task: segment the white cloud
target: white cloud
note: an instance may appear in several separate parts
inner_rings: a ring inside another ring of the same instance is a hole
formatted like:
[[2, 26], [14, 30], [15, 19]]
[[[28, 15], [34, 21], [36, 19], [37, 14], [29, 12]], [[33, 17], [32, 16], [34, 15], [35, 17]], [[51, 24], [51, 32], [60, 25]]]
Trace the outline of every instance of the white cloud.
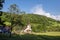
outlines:
[[60, 20], [60, 15], [58, 15], [57, 17], [56, 15], [56, 20]]
[[34, 7], [31, 9], [31, 12], [35, 14], [42, 15], [52, 18], [58, 20], [60, 20], [60, 15], [56, 15], [55, 17], [55, 15], [51, 15], [51, 13], [47, 12], [43, 9], [42, 5], [38, 5]]

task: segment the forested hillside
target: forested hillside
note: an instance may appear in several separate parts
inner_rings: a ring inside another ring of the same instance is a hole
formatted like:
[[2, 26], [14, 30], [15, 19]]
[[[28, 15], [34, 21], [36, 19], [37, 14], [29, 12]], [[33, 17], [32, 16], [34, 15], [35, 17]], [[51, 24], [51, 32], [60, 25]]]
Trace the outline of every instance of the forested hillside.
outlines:
[[[25, 13], [21, 14], [13, 14], [6, 12], [5, 11], [1, 17], [2, 21], [4, 22], [8, 22], [12, 24], [11, 25], [15, 31], [16, 30], [20, 30], [24, 28], [24, 26], [26, 26], [28, 22], [30, 22], [32, 29], [33, 32], [45, 32], [56, 31], [60, 31], [60, 21], [57, 21], [53, 19], [49, 18], [45, 16], [33, 14], [23, 14]], [[9, 23], [5, 23], [7, 24]], [[14, 29], [14, 28], [15, 28], [16, 29]]]

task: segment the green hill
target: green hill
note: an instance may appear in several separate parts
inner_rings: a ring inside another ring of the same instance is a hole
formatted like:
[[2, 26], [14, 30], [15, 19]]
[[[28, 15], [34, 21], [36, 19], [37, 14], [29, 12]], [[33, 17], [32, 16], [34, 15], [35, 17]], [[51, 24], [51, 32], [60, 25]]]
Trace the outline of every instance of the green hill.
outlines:
[[2, 16], [2, 21], [7, 21], [12, 23], [12, 27], [17, 27], [14, 29], [19, 30], [20, 30], [24, 28], [24, 26], [26, 26], [28, 22], [30, 22], [32, 29], [32, 31], [37, 32], [45, 32], [49, 31], [47, 32], [54, 31], [60, 31], [60, 21], [57, 21], [53, 19], [49, 18], [45, 16], [33, 14], [20, 14], [22, 15], [14, 14], [4, 13]]
[[[51, 31], [60, 31], [60, 21], [57, 21], [53, 19], [49, 18], [45, 16], [33, 14], [28, 14], [28, 16], [27, 14], [25, 18], [27, 18], [27, 21], [30, 21], [32, 28], [33, 31], [37, 32], [41, 32], [42, 30], [42, 32]], [[25, 15], [24, 14], [24, 16], [25, 16]]]

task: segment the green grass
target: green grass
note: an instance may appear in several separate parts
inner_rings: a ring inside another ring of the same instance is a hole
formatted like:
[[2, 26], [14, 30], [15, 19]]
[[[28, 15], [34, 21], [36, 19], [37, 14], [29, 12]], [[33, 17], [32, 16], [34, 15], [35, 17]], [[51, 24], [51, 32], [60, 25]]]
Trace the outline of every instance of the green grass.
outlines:
[[48, 32], [44, 33], [34, 33], [32, 34], [39, 35], [43, 35], [54, 36], [60, 36], [60, 32]]
[[[17, 34], [12, 34], [10, 38], [8, 35], [3, 35], [3, 34], [0, 34], [0, 40], [60, 40], [60, 36], [54, 36], [56, 33], [58, 33], [57, 31], [55, 34], [52, 34], [53, 33], [55, 32], [45, 33], [45, 34], [41, 33], [40, 34], [24, 34], [24, 35], [17, 35]], [[51, 33], [52, 35], [49, 35]], [[60, 33], [60, 32], [59, 33]], [[60, 35], [60, 34], [59, 35]], [[53, 35], [53, 36], [52, 36]]]

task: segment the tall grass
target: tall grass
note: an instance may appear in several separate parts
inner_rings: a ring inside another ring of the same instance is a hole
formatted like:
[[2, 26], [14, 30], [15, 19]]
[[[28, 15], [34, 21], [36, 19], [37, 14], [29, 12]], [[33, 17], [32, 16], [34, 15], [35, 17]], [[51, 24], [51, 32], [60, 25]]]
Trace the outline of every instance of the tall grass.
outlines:
[[0, 34], [0, 40], [60, 40], [60, 36], [54, 36], [42, 35], [38, 35], [30, 34], [26, 34], [22, 35], [12, 34], [10, 38], [8, 35], [6, 35]]

